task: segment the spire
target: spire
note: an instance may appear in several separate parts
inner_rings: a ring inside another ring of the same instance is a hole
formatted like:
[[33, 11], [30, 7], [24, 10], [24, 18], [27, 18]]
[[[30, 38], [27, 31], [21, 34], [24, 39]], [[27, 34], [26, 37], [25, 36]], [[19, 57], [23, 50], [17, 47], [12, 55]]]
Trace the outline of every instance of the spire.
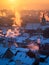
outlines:
[[44, 13], [43, 14], [43, 18], [45, 18]]
[[46, 22], [46, 21], [44, 13], [43, 12], [42, 22], [43, 26]]

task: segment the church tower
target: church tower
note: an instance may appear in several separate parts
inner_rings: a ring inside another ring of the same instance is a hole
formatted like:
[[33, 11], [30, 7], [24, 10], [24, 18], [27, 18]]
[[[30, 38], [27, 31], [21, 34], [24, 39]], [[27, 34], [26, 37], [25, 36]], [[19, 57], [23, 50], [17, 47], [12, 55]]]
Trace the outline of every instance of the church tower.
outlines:
[[42, 25], [45, 25], [46, 24], [46, 20], [44, 15], [43, 13], [42, 21]]

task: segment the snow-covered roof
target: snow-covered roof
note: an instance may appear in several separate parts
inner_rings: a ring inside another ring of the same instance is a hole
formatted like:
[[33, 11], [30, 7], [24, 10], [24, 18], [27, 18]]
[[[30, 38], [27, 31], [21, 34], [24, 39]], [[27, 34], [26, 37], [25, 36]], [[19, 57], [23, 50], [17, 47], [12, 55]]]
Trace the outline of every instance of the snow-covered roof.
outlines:
[[49, 28], [49, 26], [47, 25], [43, 26], [41, 26], [41, 29], [44, 30], [47, 28]]
[[39, 22], [38, 24], [36, 23], [28, 23], [25, 28], [26, 29], [30, 30], [35, 29], [35, 30], [39, 28], [41, 26]]
[[49, 57], [45, 59], [45, 62], [40, 62], [39, 65], [49, 65]]
[[37, 40], [37, 37], [39, 36], [32, 36], [32, 37], [28, 39], [32, 40]]
[[45, 44], [49, 43], [49, 38], [47, 39], [41, 39], [41, 43], [44, 44]]
[[30, 51], [28, 50], [30, 49], [25, 48], [27, 49], [23, 48], [16, 48], [17, 51], [26, 52]]
[[0, 65], [7, 65], [9, 61], [10, 60], [3, 58], [5, 59], [0, 59]]
[[27, 33], [23, 33], [23, 35], [21, 36], [28, 38], [30, 35]]
[[[40, 38], [41, 44], [49, 43], [49, 38], [44, 38], [41, 34]], [[28, 39], [31, 40], [37, 41], [38, 37], [38, 35], [34, 36], [33, 36]]]
[[[16, 55], [12, 57], [12, 59], [9, 60], [9, 59], [6, 58], [0, 58], [0, 65], [15, 65], [15, 64], [18, 64], [18, 65], [33, 65], [34, 62], [35, 62], [35, 58], [31, 58], [25, 53], [29, 51], [29, 49], [25, 49], [25, 48], [16, 48], [14, 45], [13, 49], [10, 48], [11, 51], [16, 52], [16, 51], [20, 51], [20, 52], [17, 52], [17, 54]], [[46, 55], [41, 55], [41, 54], [39, 54], [40, 58], [46, 58], [45, 60], [45, 62], [39, 62], [39, 65], [44, 65], [45, 64], [45, 65], [49, 65], [49, 57], [47, 57]], [[0, 49], [1, 51], [0, 52], [2, 52], [3, 51], [3, 53], [8, 49], [3, 47], [0, 47]], [[12, 61], [9, 61], [12, 60]], [[47, 57], [47, 58], [46, 58]]]
[[37, 30], [39, 28], [43, 30], [46, 30], [44, 29], [49, 28], [49, 25], [45, 24], [47, 25], [42, 25], [39, 23], [27, 23], [27, 26], [26, 24], [25, 29], [30, 30]]
[[6, 52], [8, 48], [0, 47], [0, 55], [2, 55]]
[[9, 62], [8, 65], [15, 65], [15, 64], [14, 60], [13, 62]]
[[21, 43], [27, 39], [27, 37], [21, 36], [16, 38], [16, 42]]
[[22, 62], [23, 63], [25, 63], [25, 65], [27, 64], [32, 65], [32, 63], [36, 60], [34, 58], [32, 59], [27, 56], [26, 53], [22, 52], [18, 52], [16, 56], [13, 57], [13, 60], [16, 60], [14, 61], [18, 60]]
[[47, 56], [45, 55], [40, 55], [42, 54], [38, 55], [42, 58], [45, 58]]
[[23, 48], [18, 48], [14, 47], [9, 49], [15, 54], [17, 51], [22, 52], [28, 52], [30, 50], [26, 48], [27, 49]]

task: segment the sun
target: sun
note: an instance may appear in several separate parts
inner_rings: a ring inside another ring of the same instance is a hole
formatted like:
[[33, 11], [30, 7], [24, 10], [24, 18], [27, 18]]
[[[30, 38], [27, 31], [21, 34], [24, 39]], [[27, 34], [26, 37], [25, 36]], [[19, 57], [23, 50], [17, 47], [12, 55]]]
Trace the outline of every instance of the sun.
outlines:
[[21, 0], [8, 0], [10, 4], [11, 3], [16, 3], [16, 4]]
[[21, 0], [8, 0], [8, 3], [12, 5], [18, 5], [20, 1]]
[[11, 1], [11, 3], [15, 1], [16, 0], [9, 0], [10, 3]]
[[8, 0], [8, 2], [11, 10], [12, 9], [13, 11], [17, 6], [18, 8], [19, 1], [20, 0]]
[[16, 0], [8, 0], [10, 4], [11, 3], [12, 4], [16, 2]]

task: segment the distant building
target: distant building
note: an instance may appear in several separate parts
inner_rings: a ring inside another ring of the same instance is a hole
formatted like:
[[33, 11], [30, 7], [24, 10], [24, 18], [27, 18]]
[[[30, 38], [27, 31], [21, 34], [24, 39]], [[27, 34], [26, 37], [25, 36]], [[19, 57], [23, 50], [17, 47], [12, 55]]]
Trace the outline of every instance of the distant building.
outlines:
[[46, 24], [46, 20], [44, 15], [43, 13], [42, 21], [42, 25], [45, 25]]

